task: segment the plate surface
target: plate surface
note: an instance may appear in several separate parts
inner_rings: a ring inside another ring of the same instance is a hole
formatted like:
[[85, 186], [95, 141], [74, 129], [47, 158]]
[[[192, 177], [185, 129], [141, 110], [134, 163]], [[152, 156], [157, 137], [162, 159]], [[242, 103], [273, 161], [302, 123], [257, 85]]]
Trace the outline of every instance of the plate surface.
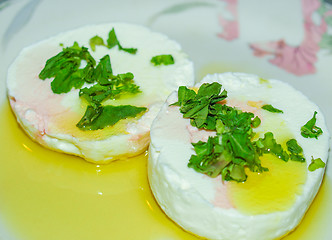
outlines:
[[[162, 213], [151, 194], [146, 177], [146, 155], [105, 166], [98, 166], [86, 163], [80, 159], [44, 149], [28, 139], [17, 125], [7, 104], [5, 82], [7, 69], [22, 48], [63, 31], [89, 24], [109, 22], [125, 22], [141, 24], [163, 33], [180, 43], [195, 65], [196, 82], [208, 73], [231, 71], [253, 73], [265, 78], [279, 79], [289, 83], [301, 91], [320, 107], [325, 116], [330, 132], [332, 132], [331, 82], [332, 68], [332, 6], [319, 0], [279, 1], [209, 0], [205, 1], [183, 0], [157, 1], [151, 0], [137, 1], [133, 0], [111, 1], [97, 0], [93, 1], [37, 0], [1, 0], [0, 5], [0, 130], [1, 134], [0, 141], [3, 151], [0, 162], [0, 239], [141, 239], [198, 239], [184, 232]], [[304, 220], [298, 229], [285, 239], [315, 239], [328, 240], [332, 235], [332, 231], [327, 224], [332, 221], [331, 186], [332, 169], [329, 163], [322, 188]]]

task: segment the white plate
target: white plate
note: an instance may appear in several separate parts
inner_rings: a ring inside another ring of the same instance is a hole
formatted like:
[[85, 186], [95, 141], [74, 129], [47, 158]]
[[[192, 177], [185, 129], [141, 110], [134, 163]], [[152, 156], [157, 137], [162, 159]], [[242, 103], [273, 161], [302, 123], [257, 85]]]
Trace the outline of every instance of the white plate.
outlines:
[[[0, 6], [0, 104], [4, 105], [6, 100], [5, 77], [9, 65], [23, 47], [61, 32], [88, 24], [108, 22], [127, 22], [145, 25], [156, 31], [164, 33], [181, 44], [184, 50], [194, 62], [197, 82], [207, 73], [230, 71], [237, 71], [257, 74], [264, 78], [275, 78], [289, 83], [301, 91], [319, 106], [325, 115], [330, 132], [332, 132], [332, 109], [330, 105], [332, 101], [332, 67], [332, 7], [317, 0], [288, 1], [284, 0], [277, 1], [243, 0], [211, 0], [205, 1], [183, 0], [159, 1], [149, 0], [141, 1], [131, 0], [113, 1], [97, 0], [91, 1], [41, 0], [1, 0]], [[332, 229], [327, 227], [332, 220], [332, 216], [325, 213], [320, 216], [316, 215], [316, 219], [320, 219], [318, 224], [307, 231], [321, 233], [320, 240], [328, 240], [332, 234]], [[11, 239], [12, 234], [5, 228], [7, 220], [4, 216], [0, 230], [0, 236], [5, 239]], [[332, 207], [328, 202], [330, 194], [324, 194], [324, 206], [319, 206], [319, 213], [330, 212]], [[328, 165], [325, 182], [329, 193], [331, 190], [330, 179], [332, 175], [332, 168]], [[166, 230], [164, 235], [152, 239], [180, 239], [176, 233], [167, 235]], [[138, 233], [144, 230], [137, 230], [136, 239], [140, 239]], [[178, 227], [168, 224], [172, 229]]]

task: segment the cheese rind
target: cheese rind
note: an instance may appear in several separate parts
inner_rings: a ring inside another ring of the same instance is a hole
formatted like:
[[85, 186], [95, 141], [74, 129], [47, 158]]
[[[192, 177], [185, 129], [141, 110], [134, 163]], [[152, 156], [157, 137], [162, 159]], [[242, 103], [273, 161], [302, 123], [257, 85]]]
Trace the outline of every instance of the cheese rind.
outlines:
[[[307, 176], [302, 188], [301, 194], [296, 195], [290, 207], [281, 211], [272, 210], [268, 213], [262, 214], [249, 214], [240, 210], [233, 201], [227, 189], [227, 182], [222, 182], [220, 177], [214, 179], [187, 167], [190, 156], [195, 153], [191, 143], [196, 133], [192, 131], [189, 119], [184, 119], [178, 107], [169, 105], [177, 101], [177, 92], [171, 94], [152, 124], [151, 131], [151, 141], [149, 150], [148, 171], [149, 180], [152, 191], [159, 205], [170, 218], [184, 229], [196, 235], [210, 239], [228, 240], [232, 239], [243, 240], [265, 240], [278, 238], [290, 232], [298, 225], [315, 196], [320, 186], [325, 169], [318, 169], [313, 172], [307, 171]], [[197, 86], [198, 87], [203, 83], [220, 82], [228, 93], [229, 102], [249, 102], [268, 103], [285, 112], [280, 116], [286, 124], [291, 134], [303, 149], [307, 167], [310, 163], [311, 156], [327, 161], [329, 145], [329, 134], [322, 114], [318, 107], [302, 94], [284, 82], [273, 80], [263, 83], [258, 76], [239, 73], [226, 73], [206, 76]], [[324, 133], [317, 139], [306, 139], [301, 136], [300, 129], [312, 116], [314, 111], [317, 111], [317, 126], [321, 127]], [[262, 120], [262, 126], [269, 126], [267, 117]], [[278, 129], [282, 126], [275, 126], [277, 136]], [[271, 113], [263, 116], [274, 116]]]
[[[179, 44], [160, 33], [153, 32], [145, 27], [126, 23], [112, 23], [110, 24], [92, 25], [62, 33], [56, 36], [37, 43], [22, 50], [8, 70], [7, 87], [10, 103], [19, 123], [32, 139], [51, 149], [80, 156], [91, 162], [104, 163], [120, 158], [134, 156], [146, 150], [149, 143], [149, 132], [150, 126], [162, 103], [171, 91], [175, 90], [181, 85], [190, 85], [194, 84], [193, 65], [181, 48]], [[38, 75], [43, 68], [47, 60], [63, 50], [60, 44], [71, 47], [75, 40], [81, 46], [89, 47], [89, 39], [96, 35], [101, 36], [106, 42], [109, 31], [114, 28], [118, 39], [123, 47], [131, 47], [139, 49], [135, 55], [119, 50], [117, 46], [110, 49], [103, 46], [96, 46], [96, 52], [90, 51], [91, 55], [98, 61], [106, 54], [110, 55], [113, 74], [132, 72], [134, 76], [134, 80], [142, 92], [133, 96], [128, 96], [113, 100], [107, 100], [102, 104], [143, 106], [149, 109], [143, 116], [132, 119], [122, 120], [112, 127], [108, 127], [102, 130], [92, 131], [83, 131], [74, 126], [84, 114], [86, 103], [78, 97], [79, 89], [73, 89], [67, 94], [54, 94], [49, 86], [52, 79], [40, 80]], [[152, 57], [161, 54], [171, 54], [175, 60], [175, 64], [167, 66], [154, 66], [150, 61]]]

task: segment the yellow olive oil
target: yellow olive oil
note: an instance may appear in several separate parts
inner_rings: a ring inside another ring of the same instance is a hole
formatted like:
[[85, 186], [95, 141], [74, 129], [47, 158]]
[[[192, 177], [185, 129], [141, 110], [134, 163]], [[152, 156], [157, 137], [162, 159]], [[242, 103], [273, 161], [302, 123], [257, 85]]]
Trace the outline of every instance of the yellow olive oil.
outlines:
[[306, 180], [306, 164], [292, 161], [285, 162], [270, 154], [264, 154], [261, 160], [262, 166], [267, 167], [269, 171], [261, 173], [255, 173], [250, 171], [246, 171], [248, 176], [247, 181], [242, 183], [232, 182], [227, 183], [229, 195], [231, 195], [232, 201], [236, 208], [242, 212], [250, 215], [265, 214], [277, 211], [283, 211], [289, 209], [294, 204], [297, 193], [299, 196], [302, 192], [302, 186]]
[[[106, 165], [97, 165], [89, 163], [80, 158], [52, 151], [41, 146], [30, 139], [18, 125], [8, 105], [7, 103], [0, 109], [1, 154], [0, 161], [0, 216], [5, 228], [9, 234], [21, 240], [88, 240], [95, 239], [102, 240], [110, 239], [161, 240], [165, 239], [174, 240], [200, 239], [184, 231], [169, 219], [158, 206], [153, 197], [148, 184], [146, 164], [147, 158], [146, 154], [133, 158], [113, 162]], [[319, 239], [324, 229], [321, 221], [331, 208], [329, 202], [331, 198], [331, 186], [325, 181], [321, 190], [302, 223], [295, 232], [285, 238], [285, 240], [295, 239], [300, 240]]]

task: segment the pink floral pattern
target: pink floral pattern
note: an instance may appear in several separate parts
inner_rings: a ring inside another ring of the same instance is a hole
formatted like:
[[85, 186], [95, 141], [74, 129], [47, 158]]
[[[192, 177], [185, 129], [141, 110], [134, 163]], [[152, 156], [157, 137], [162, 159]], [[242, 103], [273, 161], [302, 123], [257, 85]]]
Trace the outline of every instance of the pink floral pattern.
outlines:
[[[284, 70], [295, 75], [300, 76], [310, 74], [314, 74], [316, 71], [317, 54], [320, 49], [320, 43], [327, 34], [327, 22], [324, 20], [332, 15], [332, 10], [331, 10], [318, 14], [319, 18], [318, 24], [313, 21], [313, 14], [319, 10], [322, 4], [320, 0], [302, 0], [302, 11], [304, 20], [303, 25], [305, 35], [301, 43], [297, 46], [293, 46], [287, 43], [285, 40], [281, 39], [274, 41], [249, 43], [249, 47], [253, 50], [253, 54], [258, 57], [273, 56], [267, 60], [272, 64], [275, 65]], [[221, 14], [219, 17], [219, 23], [222, 27], [223, 31], [217, 35], [219, 37], [229, 41], [236, 39], [239, 35], [239, 25], [237, 11], [237, 0], [220, 0], [227, 4], [227, 10], [231, 13], [234, 18], [233, 20], [227, 20]]]
[[299, 46], [291, 46], [281, 39], [277, 41], [272, 41], [264, 43], [253, 43], [249, 45], [254, 52], [254, 55], [260, 57], [266, 55], [271, 55], [274, 57], [268, 60], [269, 62], [289, 72], [299, 76], [308, 74], [312, 74], [316, 72], [315, 64], [317, 61], [317, 53], [320, 49], [319, 46], [322, 36], [327, 30], [327, 24], [322, 16], [321, 19], [320, 24], [315, 24], [312, 19], [313, 14], [320, 6], [320, 1], [314, 0], [302, 0], [304, 23], [303, 25], [305, 34], [303, 41]]
[[219, 23], [220, 25], [223, 29], [221, 33], [218, 33], [218, 37], [222, 38], [228, 41], [234, 40], [234, 39], [238, 38], [239, 34], [237, 9], [237, 0], [220, 0], [227, 4], [226, 8], [228, 12], [232, 15], [233, 19], [232, 20], [226, 19], [223, 15], [219, 15]]

